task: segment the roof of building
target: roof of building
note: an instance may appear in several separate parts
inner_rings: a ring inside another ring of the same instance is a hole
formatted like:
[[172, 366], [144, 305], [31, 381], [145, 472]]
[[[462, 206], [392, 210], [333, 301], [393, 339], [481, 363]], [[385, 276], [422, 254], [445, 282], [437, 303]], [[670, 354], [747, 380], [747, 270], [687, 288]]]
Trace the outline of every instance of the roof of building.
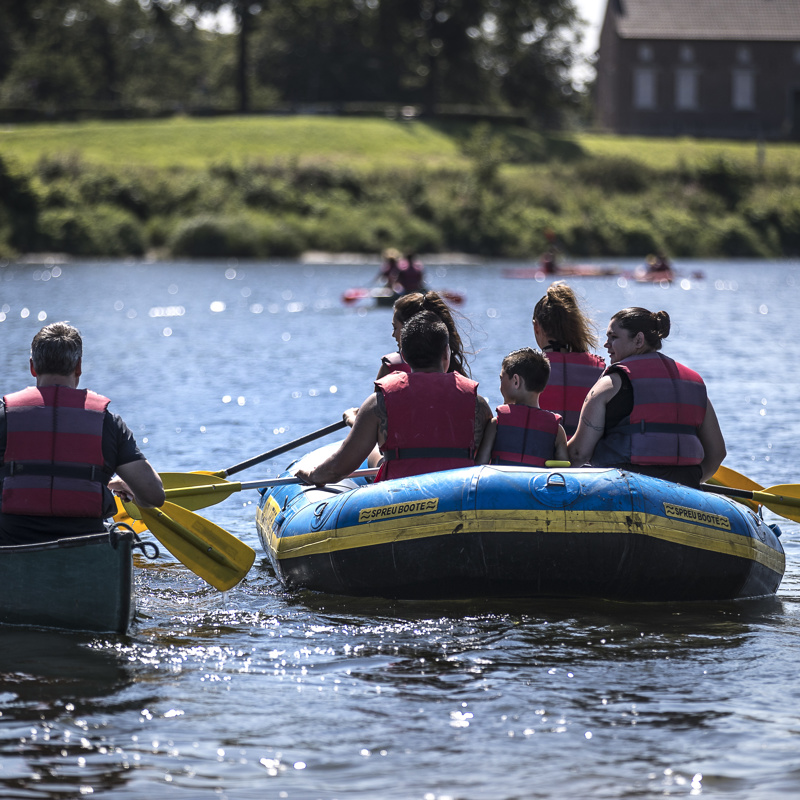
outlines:
[[800, 41], [800, 0], [608, 0], [607, 15], [615, 12], [617, 32], [621, 38], [647, 39], [765, 40]]

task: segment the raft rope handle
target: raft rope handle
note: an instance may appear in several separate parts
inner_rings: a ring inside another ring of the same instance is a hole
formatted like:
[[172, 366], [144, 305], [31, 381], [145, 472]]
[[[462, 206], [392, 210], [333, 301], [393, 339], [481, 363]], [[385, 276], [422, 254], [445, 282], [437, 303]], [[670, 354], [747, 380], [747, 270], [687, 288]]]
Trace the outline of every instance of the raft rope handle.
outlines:
[[[128, 523], [120, 522], [116, 522], [109, 526], [109, 533], [112, 538], [112, 543], [115, 547], [122, 533], [128, 532], [132, 534], [134, 541], [130, 548], [133, 550], [139, 550], [148, 560], [154, 560], [160, 556], [160, 551], [157, 545], [151, 541], [143, 541], [135, 531]], [[147, 547], [152, 547], [152, 556], [148, 552]]]

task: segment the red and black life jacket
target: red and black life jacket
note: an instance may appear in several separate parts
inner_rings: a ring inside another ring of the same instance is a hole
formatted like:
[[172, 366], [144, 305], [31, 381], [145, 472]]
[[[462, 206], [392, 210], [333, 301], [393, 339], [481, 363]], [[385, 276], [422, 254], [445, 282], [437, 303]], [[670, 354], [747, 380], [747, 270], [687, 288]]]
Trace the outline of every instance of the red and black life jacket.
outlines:
[[411, 372], [410, 366], [403, 360], [401, 354], [396, 351], [391, 353], [384, 355], [381, 360], [383, 364], [384, 364], [392, 370], [390, 371], [397, 371], [409, 373]]
[[522, 465], [543, 467], [546, 461], [554, 458], [555, 446], [561, 417], [551, 412], [528, 406], [516, 404], [497, 406], [497, 430], [490, 463], [505, 465]]
[[424, 271], [421, 262], [414, 260], [403, 259], [398, 263], [397, 281], [401, 286], [405, 293], [409, 293], [421, 291], [424, 277]]
[[103, 518], [104, 492], [109, 477], [105, 474], [102, 447], [104, 416], [109, 399], [88, 390], [80, 390], [61, 385], [30, 387], [4, 397], [7, 428], [7, 439], [2, 472], [2, 513], [38, 516], [91, 517]]
[[540, 408], [559, 414], [563, 417], [563, 426], [568, 437], [572, 436], [576, 431], [583, 403], [590, 389], [602, 375], [606, 365], [601, 357], [590, 353], [564, 352], [553, 351], [544, 353], [550, 364], [551, 370], [547, 385], [540, 395], [539, 400]]
[[380, 448], [385, 458], [376, 481], [474, 465], [474, 432], [477, 383], [456, 373], [394, 372], [376, 382], [376, 388], [382, 392], [387, 414], [387, 440]]
[[631, 382], [633, 394], [633, 408], [629, 416], [605, 432], [595, 449], [591, 462], [593, 466], [616, 466], [622, 464], [681, 466], [700, 464], [705, 453], [697, 431], [704, 421], [707, 405], [707, 394], [705, 385], [700, 375], [687, 367], [659, 353], [654, 352], [630, 357], [609, 367], [604, 374], [616, 371], [626, 374]]

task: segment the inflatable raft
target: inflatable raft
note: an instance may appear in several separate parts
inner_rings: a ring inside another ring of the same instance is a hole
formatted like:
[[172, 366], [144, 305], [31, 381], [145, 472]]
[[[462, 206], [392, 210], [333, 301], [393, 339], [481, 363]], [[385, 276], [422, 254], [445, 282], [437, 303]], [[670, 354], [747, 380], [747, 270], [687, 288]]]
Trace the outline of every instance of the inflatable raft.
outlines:
[[586, 597], [633, 601], [714, 600], [766, 596], [776, 592], [785, 570], [785, 556], [775, 531], [750, 509], [730, 499], [641, 475], [613, 469], [560, 469], [555, 471], [523, 467], [477, 466], [370, 484], [359, 478], [321, 489], [296, 484], [264, 489], [257, 513], [257, 528], [262, 545], [283, 585], [339, 594], [414, 599], [489, 597]]

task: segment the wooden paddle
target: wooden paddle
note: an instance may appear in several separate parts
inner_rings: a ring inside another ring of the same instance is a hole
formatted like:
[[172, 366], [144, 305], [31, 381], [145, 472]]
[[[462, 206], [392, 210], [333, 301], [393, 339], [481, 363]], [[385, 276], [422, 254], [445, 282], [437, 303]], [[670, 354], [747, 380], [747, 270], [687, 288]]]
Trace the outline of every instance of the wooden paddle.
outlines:
[[161, 508], [143, 508], [125, 501], [124, 506], [131, 519], [142, 521], [153, 534], [173, 555], [193, 572], [220, 591], [226, 591], [240, 582], [245, 576], [255, 560], [255, 550], [222, 528], [194, 513], [170, 502], [165, 502]]
[[699, 486], [701, 490], [741, 499], [745, 499], [753, 501], [757, 504], [763, 505], [778, 515], [794, 521], [800, 522], [800, 485], [779, 485], [771, 487], [763, 491], [753, 491], [706, 483]]

